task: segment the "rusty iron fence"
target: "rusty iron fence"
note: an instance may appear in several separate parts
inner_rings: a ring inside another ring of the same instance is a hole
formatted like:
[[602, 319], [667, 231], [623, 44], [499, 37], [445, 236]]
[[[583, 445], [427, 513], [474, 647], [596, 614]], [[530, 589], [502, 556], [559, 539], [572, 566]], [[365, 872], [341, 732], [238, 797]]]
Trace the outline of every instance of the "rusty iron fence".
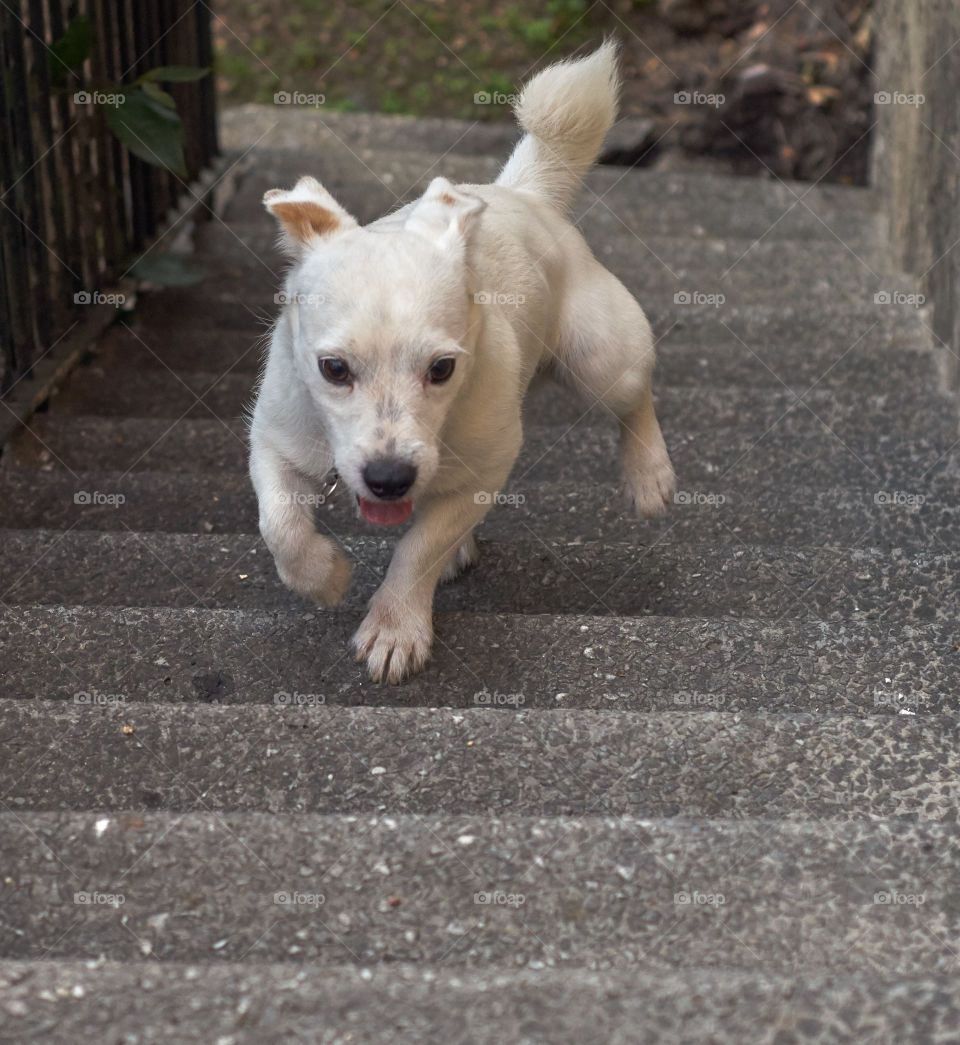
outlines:
[[[106, 85], [131, 84], [144, 73], [161, 66], [212, 66], [211, 12], [206, 3], [189, 0], [0, 0], [0, 394], [25, 377], [74, 323], [83, 304], [127, 270], [139, 251], [155, 236], [167, 213], [189, 184], [217, 153], [213, 76], [156, 85], [157, 96], [172, 99], [183, 125], [183, 168], [178, 174], [137, 157], [111, 133], [102, 105], [90, 104], [91, 95]], [[89, 51], [76, 66], [56, 45], [79, 18], [89, 29]]]

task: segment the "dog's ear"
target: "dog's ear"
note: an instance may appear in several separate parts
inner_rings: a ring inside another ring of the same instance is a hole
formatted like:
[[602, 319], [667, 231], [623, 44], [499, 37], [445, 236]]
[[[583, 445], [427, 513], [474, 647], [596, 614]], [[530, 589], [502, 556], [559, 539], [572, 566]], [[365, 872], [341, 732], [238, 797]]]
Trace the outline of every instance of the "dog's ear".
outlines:
[[289, 256], [300, 257], [306, 248], [318, 240], [335, 235], [357, 226], [357, 222], [332, 196], [317, 180], [311, 177], [301, 177], [292, 190], [273, 189], [266, 192], [263, 198], [264, 205], [279, 222], [281, 233], [281, 247]]
[[484, 201], [453, 186], [446, 178], [436, 177], [430, 184], [422, 197], [414, 206], [404, 226], [431, 240], [445, 249], [465, 241], [470, 228], [486, 205]]

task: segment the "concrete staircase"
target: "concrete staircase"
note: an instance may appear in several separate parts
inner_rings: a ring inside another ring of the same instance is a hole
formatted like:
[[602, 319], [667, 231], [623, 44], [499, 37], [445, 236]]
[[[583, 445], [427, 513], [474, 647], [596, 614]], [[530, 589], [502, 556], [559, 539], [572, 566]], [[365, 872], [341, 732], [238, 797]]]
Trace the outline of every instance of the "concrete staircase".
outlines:
[[389, 557], [391, 541], [359, 522], [343, 495], [320, 509], [317, 523], [341, 536], [357, 568], [346, 606], [324, 612], [285, 591], [258, 536], [242, 426], [281, 269], [261, 193], [313, 172], [362, 220], [369, 220], [442, 173], [461, 180], [493, 176], [495, 135], [455, 125], [340, 117], [326, 140], [253, 150], [221, 219], [198, 228], [195, 248], [210, 277], [196, 286], [146, 293], [0, 461], [2, 636], [0, 802], [0, 1040], [145, 1042], [951, 1041], [959, 1024], [960, 875], [957, 582], [960, 571], [956, 400], [944, 392], [923, 311], [874, 297], [912, 289], [886, 268], [883, 226], [869, 191], [605, 168], [594, 172], [577, 210], [592, 246], [640, 297], [659, 336], [658, 410], [682, 491], [664, 521], [638, 525], [620, 507], [611, 419], [553, 390], [530, 401], [525, 449], [508, 489], [525, 500], [495, 509], [482, 531], [482, 565], [438, 594], [436, 655], [425, 674], [399, 689], [372, 685], [345, 647]]

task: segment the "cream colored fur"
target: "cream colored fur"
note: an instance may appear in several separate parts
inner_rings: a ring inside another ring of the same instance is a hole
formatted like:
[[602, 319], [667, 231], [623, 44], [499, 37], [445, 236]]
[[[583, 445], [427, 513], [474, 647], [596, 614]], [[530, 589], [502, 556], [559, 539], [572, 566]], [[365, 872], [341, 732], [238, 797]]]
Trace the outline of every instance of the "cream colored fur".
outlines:
[[[544, 372], [582, 393], [588, 404], [600, 399], [620, 421], [622, 470], [629, 497], [640, 517], [660, 514], [672, 497], [675, 480], [653, 408], [650, 386], [654, 355], [649, 325], [639, 305], [622, 284], [597, 261], [564, 212], [592, 162], [616, 113], [617, 73], [615, 48], [610, 42], [584, 60], [556, 64], [532, 79], [523, 91], [516, 110], [525, 134], [494, 185], [456, 185], [437, 177], [421, 199], [363, 228], [312, 178], [303, 178], [292, 191], [272, 190], [265, 198], [294, 262], [286, 282], [287, 303], [273, 330], [266, 367], [252, 419], [250, 471], [259, 502], [260, 529], [285, 585], [326, 606], [340, 601], [350, 581], [351, 568], [337, 543], [316, 531], [310, 501], [329, 470], [335, 466], [351, 496], [372, 497], [362, 474], [369, 461], [386, 454], [414, 464], [413, 523], [398, 543], [389, 568], [352, 643], [374, 680], [396, 682], [424, 667], [432, 646], [432, 605], [435, 586], [476, 560], [473, 530], [491, 507], [491, 494], [503, 488], [521, 446], [521, 404], [535, 371]], [[318, 361], [334, 357], [349, 366], [351, 383], [337, 386], [321, 375]], [[432, 362], [453, 356], [454, 374], [442, 385], [425, 379]]]

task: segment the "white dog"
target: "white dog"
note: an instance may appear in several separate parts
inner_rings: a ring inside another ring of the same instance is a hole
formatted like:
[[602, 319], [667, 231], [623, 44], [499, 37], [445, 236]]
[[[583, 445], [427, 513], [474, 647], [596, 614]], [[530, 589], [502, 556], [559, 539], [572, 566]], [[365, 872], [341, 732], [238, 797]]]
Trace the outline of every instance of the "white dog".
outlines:
[[436, 585], [476, 562], [474, 531], [507, 479], [522, 444], [522, 401], [535, 373], [546, 374], [582, 393], [587, 403], [602, 402], [619, 419], [622, 472], [632, 504], [642, 518], [662, 513], [674, 494], [674, 475], [654, 410], [650, 387], [654, 356], [650, 326], [634, 297], [595, 257], [565, 214], [616, 115], [618, 88], [616, 46], [609, 41], [584, 60], [556, 63], [529, 81], [515, 108], [524, 136], [493, 185], [456, 185], [437, 177], [418, 200], [362, 228], [313, 177], [303, 177], [291, 191], [270, 190], [263, 200], [279, 223], [284, 247], [294, 260], [285, 284], [287, 302], [275, 326], [252, 420], [250, 471], [259, 502], [259, 527], [286, 586], [327, 606], [341, 601], [352, 571], [338, 544], [317, 532], [310, 504], [333, 468], [355, 497], [361, 516], [372, 524], [397, 525], [414, 516], [352, 642], [374, 681], [398, 682], [424, 666], [432, 645], [432, 603]]

